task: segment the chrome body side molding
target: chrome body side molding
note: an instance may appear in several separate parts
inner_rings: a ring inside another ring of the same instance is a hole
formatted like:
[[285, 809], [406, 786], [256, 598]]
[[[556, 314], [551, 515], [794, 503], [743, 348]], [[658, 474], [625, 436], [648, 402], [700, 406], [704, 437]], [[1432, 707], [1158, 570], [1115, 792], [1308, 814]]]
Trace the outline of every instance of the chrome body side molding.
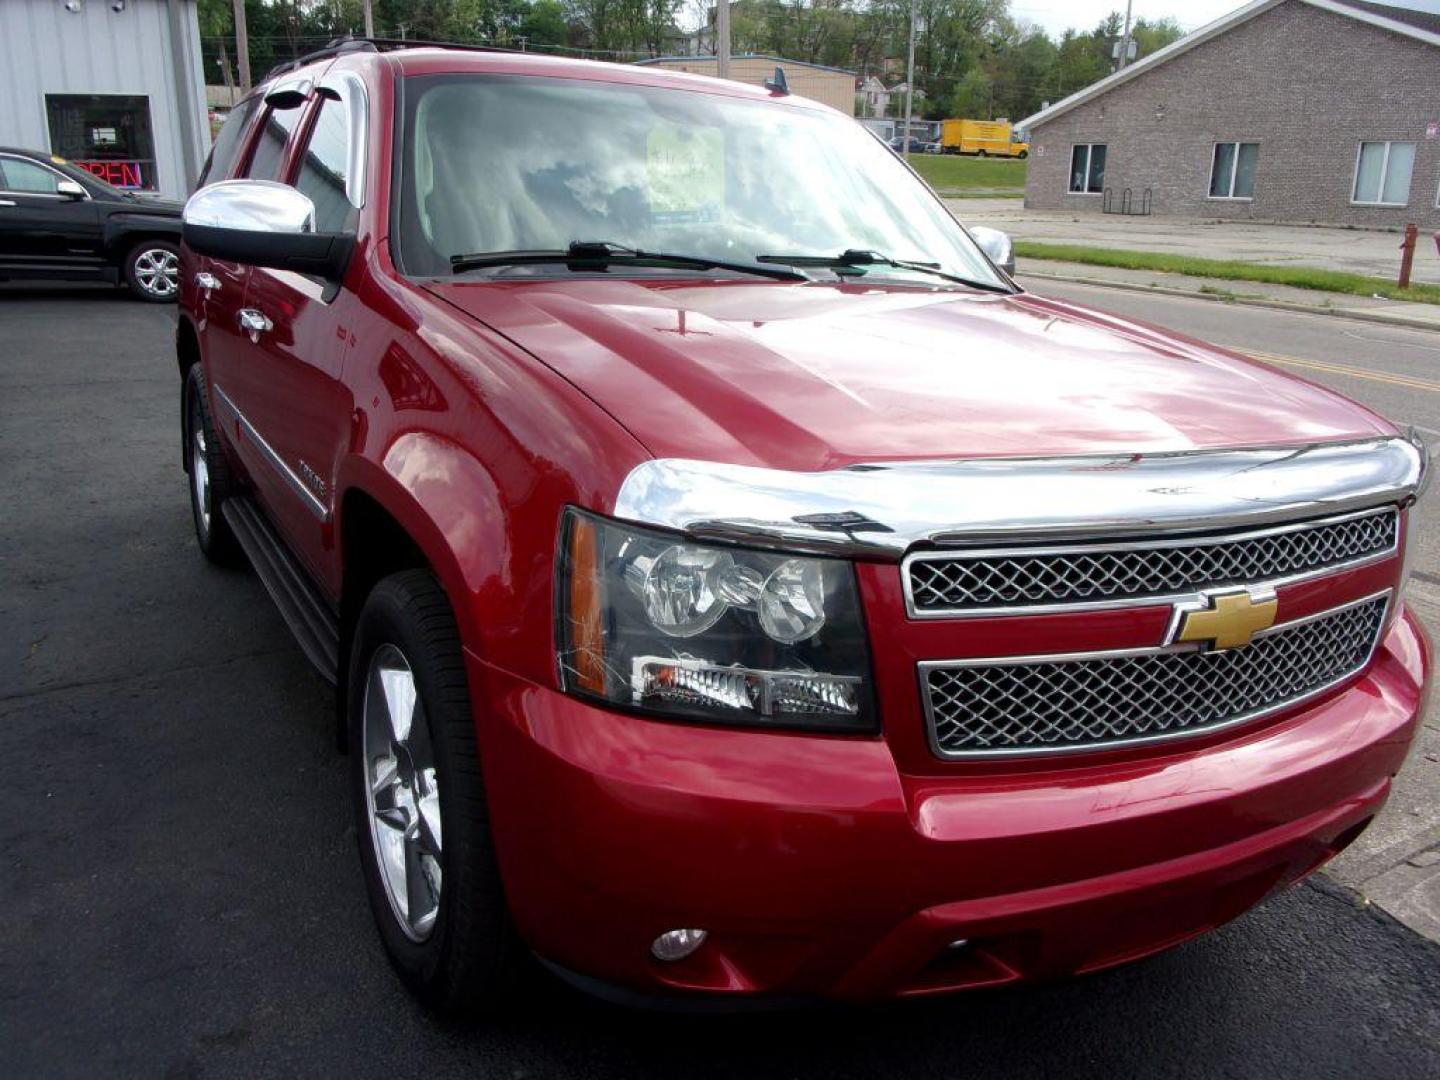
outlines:
[[211, 384], [218, 403], [234, 416], [237, 423], [244, 432], [246, 439], [253, 444], [263, 458], [281, 477], [300, 499], [303, 504], [323, 523], [330, 520], [330, 509], [305, 484], [299, 475], [289, 467], [279, 454], [263, 437], [233, 401], [218, 384]]
[[1417, 436], [1299, 446], [1155, 454], [876, 463], [820, 472], [797, 472], [683, 459], [653, 459], [634, 468], [623, 482], [613, 510], [617, 518], [679, 531], [692, 537], [767, 548], [897, 560], [914, 546], [952, 547], [972, 544], [1165, 535], [1260, 526], [1413, 501], [1425, 480], [1427, 455]]

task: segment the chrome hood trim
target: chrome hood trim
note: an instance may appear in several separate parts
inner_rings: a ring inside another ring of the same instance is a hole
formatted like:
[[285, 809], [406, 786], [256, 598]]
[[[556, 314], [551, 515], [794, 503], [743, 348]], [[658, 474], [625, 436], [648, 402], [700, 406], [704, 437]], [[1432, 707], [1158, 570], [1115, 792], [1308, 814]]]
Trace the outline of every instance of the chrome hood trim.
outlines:
[[692, 537], [776, 549], [897, 560], [915, 545], [958, 546], [974, 543], [1187, 533], [1273, 523], [1411, 501], [1420, 493], [1428, 466], [1424, 446], [1413, 432], [1407, 436], [1301, 446], [1140, 455], [1051, 458], [1002, 458], [866, 464], [822, 472], [797, 472], [683, 459], [648, 460], [632, 470], [623, 483], [613, 511], [617, 518], [680, 531]]

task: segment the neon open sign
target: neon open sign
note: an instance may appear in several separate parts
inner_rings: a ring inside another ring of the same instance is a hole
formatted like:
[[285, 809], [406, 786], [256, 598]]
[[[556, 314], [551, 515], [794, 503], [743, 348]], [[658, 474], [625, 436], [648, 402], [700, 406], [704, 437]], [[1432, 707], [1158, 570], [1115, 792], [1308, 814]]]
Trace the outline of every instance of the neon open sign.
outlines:
[[124, 188], [140, 188], [144, 186], [140, 161], [106, 160], [76, 161], [75, 164], [115, 187]]

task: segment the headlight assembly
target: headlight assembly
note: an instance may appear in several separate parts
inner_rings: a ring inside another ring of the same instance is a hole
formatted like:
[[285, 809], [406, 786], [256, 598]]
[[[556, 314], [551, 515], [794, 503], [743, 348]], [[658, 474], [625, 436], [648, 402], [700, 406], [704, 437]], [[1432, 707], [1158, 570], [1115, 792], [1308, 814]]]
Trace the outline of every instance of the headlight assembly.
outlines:
[[691, 720], [840, 732], [873, 732], [877, 727], [864, 630], [853, 568], [846, 561], [759, 552], [704, 544], [570, 510], [564, 520], [557, 563], [557, 614], [559, 667], [565, 690], [643, 712]]

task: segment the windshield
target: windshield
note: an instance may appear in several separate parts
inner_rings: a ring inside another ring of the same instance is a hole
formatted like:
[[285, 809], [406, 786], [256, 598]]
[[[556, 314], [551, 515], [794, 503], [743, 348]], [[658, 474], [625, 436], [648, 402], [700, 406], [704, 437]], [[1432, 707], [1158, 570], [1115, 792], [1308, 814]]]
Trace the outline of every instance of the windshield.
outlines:
[[[750, 264], [762, 255], [838, 255], [849, 250], [873, 251], [895, 260], [932, 264], [950, 274], [994, 287], [1005, 285], [931, 192], [875, 138], [849, 118], [810, 108], [695, 92], [530, 76], [444, 76], [408, 79], [399, 238], [401, 265], [412, 275], [448, 275], [452, 255], [564, 249], [574, 241], [603, 241], [634, 248]], [[840, 268], [843, 273], [936, 283], [910, 270], [879, 264]], [[566, 267], [554, 264], [488, 271], [563, 274]], [[655, 273], [622, 266], [613, 273]]]

